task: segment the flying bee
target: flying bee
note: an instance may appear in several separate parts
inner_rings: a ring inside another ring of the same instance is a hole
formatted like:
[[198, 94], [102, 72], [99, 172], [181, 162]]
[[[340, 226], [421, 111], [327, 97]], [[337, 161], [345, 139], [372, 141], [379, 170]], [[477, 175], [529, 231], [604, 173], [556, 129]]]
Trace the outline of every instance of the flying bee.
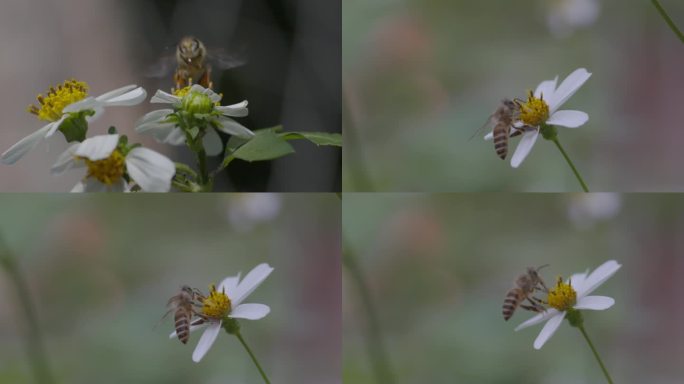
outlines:
[[[544, 265], [537, 268], [528, 267], [526, 273], [519, 275], [516, 280], [513, 287], [508, 292], [505, 299], [502, 310], [503, 316], [506, 321], [512, 317], [518, 305], [524, 309], [536, 312], [541, 312], [545, 310], [544, 303], [541, 299], [533, 297], [534, 293], [538, 290], [548, 292], [548, 289], [538, 273], [539, 270], [548, 265]], [[526, 299], [531, 305], [522, 304]]]
[[193, 316], [201, 317], [196, 308], [200, 305], [203, 296], [199, 290], [184, 285], [179, 293], [169, 299], [167, 306], [171, 307], [164, 317], [173, 311], [174, 315], [174, 321], [176, 333], [178, 338], [183, 344], [187, 343], [189, 339], [190, 327]]
[[185, 36], [177, 43], [174, 55], [167, 55], [161, 58], [148, 72], [148, 77], [164, 77], [170, 74], [174, 66], [173, 75], [175, 89], [179, 89], [196, 83], [206, 88], [213, 88], [213, 83], [211, 79], [211, 74], [213, 65], [222, 70], [231, 69], [245, 64], [244, 54], [240, 51], [228, 54], [223, 49], [208, 49], [202, 41], [192, 36]]

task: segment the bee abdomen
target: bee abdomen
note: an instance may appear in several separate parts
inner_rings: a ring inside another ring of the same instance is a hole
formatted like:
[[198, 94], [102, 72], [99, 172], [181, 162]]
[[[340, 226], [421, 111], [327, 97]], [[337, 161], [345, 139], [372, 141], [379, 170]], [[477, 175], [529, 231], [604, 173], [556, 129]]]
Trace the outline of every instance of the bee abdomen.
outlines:
[[189, 318], [188, 314], [184, 311], [177, 311], [175, 314], [175, 327], [178, 339], [184, 344], [188, 343], [189, 337]]
[[506, 321], [511, 318], [515, 311], [519, 303], [518, 294], [515, 290], [511, 290], [513, 291], [509, 291], [505, 300], [502, 308], [502, 312], [503, 316]]
[[507, 157], [508, 147], [508, 134], [505, 129], [495, 129], [493, 135], [493, 139], [496, 152], [499, 157], [503, 160]]

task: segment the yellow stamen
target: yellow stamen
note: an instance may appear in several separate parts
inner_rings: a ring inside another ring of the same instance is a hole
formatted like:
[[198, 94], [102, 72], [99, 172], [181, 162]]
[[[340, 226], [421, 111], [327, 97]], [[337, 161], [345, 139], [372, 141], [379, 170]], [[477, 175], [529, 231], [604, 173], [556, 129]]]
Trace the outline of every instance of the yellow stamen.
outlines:
[[119, 150], [114, 150], [109, 157], [101, 160], [93, 161], [83, 157], [88, 168], [87, 177], [91, 177], [95, 178], [104, 184], [109, 186], [119, 181], [123, 176], [125, 169], [125, 159]]
[[547, 301], [550, 306], [557, 309], [561, 311], [565, 311], [571, 308], [576, 304], [577, 296], [576, 291], [572, 287], [571, 282], [567, 283], [564, 282], [561, 277], [558, 277], [556, 286], [549, 291]]
[[224, 318], [231, 310], [231, 302], [225, 292], [217, 292], [215, 285], [211, 285], [209, 295], [202, 302], [203, 306], [202, 309], [202, 313], [209, 318], [220, 319]]
[[540, 95], [540, 98], [536, 98], [531, 90], [528, 92], [528, 98], [526, 102], [516, 101], [520, 109], [519, 119], [527, 125], [534, 126], [539, 126], [547, 120], [549, 116], [549, 106], [543, 99], [543, 95]]
[[182, 98], [190, 92], [191, 85], [178, 89], [175, 89], [172, 91], [173, 95], [178, 96], [176, 97]]
[[87, 96], [88, 86], [85, 82], [82, 82], [73, 79], [65, 81], [63, 84], [58, 85], [56, 89], [51, 86], [46, 95], [39, 94], [37, 97], [40, 106], [31, 105], [27, 108], [27, 112], [37, 115], [39, 119], [53, 122], [59, 120], [63, 113], [63, 109], [67, 106], [83, 99]]

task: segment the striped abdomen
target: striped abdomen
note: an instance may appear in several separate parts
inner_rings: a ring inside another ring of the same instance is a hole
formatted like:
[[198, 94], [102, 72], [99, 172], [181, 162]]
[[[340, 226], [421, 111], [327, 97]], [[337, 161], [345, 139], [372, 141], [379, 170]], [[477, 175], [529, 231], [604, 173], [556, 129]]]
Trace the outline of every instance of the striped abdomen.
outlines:
[[178, 339], [184, 344], [188, 343], [189, 338], [190, 318], [191, 312], [184, 307], [178, 307], [174, 315], [175, 324], [175, 328], [177, 335]]
[[512, 288], [507, 294], [502, 308], [502, 312], [503, 316], [506, 321], [511, 318], [519, 304], [524, 297], [521, 290], [518, 288]]
[[500, 121], [493, 129], [493, 139], [496, 152], [499, 157], [503, 160], [507, 157], [508, 149], [508, 141], [510, 129], [510, 125]]

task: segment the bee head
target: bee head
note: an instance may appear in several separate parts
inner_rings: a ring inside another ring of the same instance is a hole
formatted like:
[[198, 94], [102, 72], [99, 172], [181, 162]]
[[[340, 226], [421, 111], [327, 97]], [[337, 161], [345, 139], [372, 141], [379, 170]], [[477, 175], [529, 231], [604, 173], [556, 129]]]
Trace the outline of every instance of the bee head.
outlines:
[[188, 64], [192, 64], [193, 61], [197, 61], [198, 57], [202, 54], [202, 45], [198, 39], [190, 36], [187, 36], [182, 38], [178, 44], [177, 49], [177, 55], [184, 61]]

